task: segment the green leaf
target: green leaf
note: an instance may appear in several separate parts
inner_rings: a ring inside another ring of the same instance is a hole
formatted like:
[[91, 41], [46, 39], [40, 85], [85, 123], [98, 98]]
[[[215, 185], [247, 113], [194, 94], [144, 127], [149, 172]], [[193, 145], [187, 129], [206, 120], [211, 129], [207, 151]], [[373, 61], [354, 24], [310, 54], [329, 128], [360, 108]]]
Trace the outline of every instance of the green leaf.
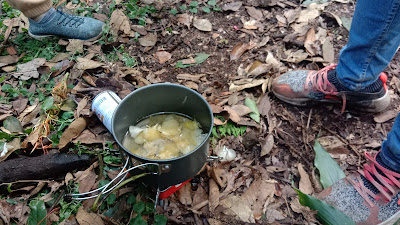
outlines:
[[216, 0], [210, 0], [206, 3], [211, 6], [216, 6]]
[[314, 144], [315, 158], [314, 165], [316, 166], [319, 171], [320, 177], [320, 181], [324, 188], [327, 188], [341, 179], [345, 177], [345, 175], [337, 163], [330, 155], [320, 144], [317, 139]]
[[129, 224], [132, 225], [147, 225], [147, 222], [143, 219], [141, 215], [140, 214], [135, 217], [137, 218], [132, 219]]
[[199, 64], [205, 61], [210, 55], [205, 53], [197, 53], [195, 58], [194, 59], [196, 60], [196, 64]]
[[196, 1], [191, 1], [189, 5], [191, 7], [198, 7], [198, 2]]
[[187, 10], [187, 6], [186, 5], [182, 5], [178, 8], [184, 11]]
[[193, 59], [197, 62], [196, 63], [190, 64], [184, 64], [183, 65], [182, 60], [179, 60], [175, 66], [175, 68], [184, 68], [199, 64], [205, 61], [210, 55], [205, 53], [197, 53], [195, 58]]
[[191, 8], [190, 7], [189, 12], [196, 14], [198, 12], [197, 8]]
[[112, 205], [115, 201], [116, 199], [116, 195], [114, 194], [112, 194], [108, 197], [107, 197], [106, 201], [108, 205]]
[[222, 9], [218, 7], [214, 7], [213, 10], [214, 11], [216, 11], [221, 12], [222, 10]]
[[[6, 200], [7, 203], [11, 204], [15, 204], [19, 203], [15, 200], [10, 198]], [[1, 146], [1, 143], [0, 145]], [[0, 148], [1, 148], [2, 147], [0, 147]]]
[[146, 215], [154, 213], [155, 207], [154, 203], [150, 203], [152, 202], [148, 203], [145, 203], [145, 208], [142, 214]]
[[138, 213], [142, 213], [145, 209], [145, 204], [142, 202], [138, 202], [134, 204], [133, 207], [134, 211]]
[[44, 201], [40, 200], [32, 200], [29, 204], [29, 206], [31, 210], [28, 220], [28, 225], [42, 225], [46, 225], [46, 219], [42, 219], [46, 217], [47, 213], [45, 206]]
[[132, 194], [130, 194], [127, 200], [127, 204], [131, 205], [135, 203], [136, 203], [136, 197]]
[[12, 133], [16, 134], [14, 133], [24, 132], [23, 128], [20, 122], [16, 117], [12, 116], [8, 116], [3, 122], [3, 124], [4, 128], [5, 128]]
[[167, 217], [163, 215], [155, 215], [154, 218], [155, 222], [154, 225], [166, 225], [167, 221]]
[[77, 105], [73, 99], [68, 98], [68, 99], [63, 102], [61, 107], [60, 108], [61, 110], [66, 111], [71, 111], [73, 112], [77, 106]]
[[250, 108], [253, 112], [248, 115], [252, 118], [252, 119], [258, 123], [260, 122], [260, 115], [257, 105], [255, 101], [249, 98], [246, 98], [245, 101], [244, 105]]
[[171, 9], [170, 12], [171, 14], [175, 15], [179, 12], [175, 9]]
[[44, 101], [42, 105], [42, 108], [45, 112], [46, 111], [52, 107], [54, 102], [54, 101], [53, 97], [47, 97]]
[[211, 11], [209, 7], [202, 7], [202, 10], [207, 13], [210, 13]]
[[119, 157], [117, 157], [109, 155], [107, 156], [105, 156], [103, 160], [104, 160], [105, 163], [110, 164], [118, 164], [122, 162], [121, 158]]
[[299, 197], [299, 201], [301, 205], [306, 206], [313, 210], [317, 210], [318, 211], [317, 215], [319, 220], [322, 224], [333, 225], [355, 225], [355, 222], [351, 220], [351, 219], [341, 212], [330, 205], [318, 199], [303, 193], [299, 190], [295, 189]]

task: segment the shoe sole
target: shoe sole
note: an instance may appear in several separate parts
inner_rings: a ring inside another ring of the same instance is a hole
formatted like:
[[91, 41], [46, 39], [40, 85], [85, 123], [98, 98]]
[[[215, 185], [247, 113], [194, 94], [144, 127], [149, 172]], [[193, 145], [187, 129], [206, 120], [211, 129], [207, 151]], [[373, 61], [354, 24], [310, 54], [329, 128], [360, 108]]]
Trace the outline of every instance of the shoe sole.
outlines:
[[[59, 37], [55, 35], [35, 35], [28, 31], [28, 34], [33, 38], [37, 40], [43, 40], [44, 38], [53, 37]], [[98, 40], [102, 35], [102, 31], [101, 33], [94, 37], [89, 39], [83, 40], [86, 41], [93, 41]], [[58, 38], [62, 38], [64, 37], [60, 37]]]
[[399, 224], [398, 222], [400, 219], [400, 211], [398, 211], [398, 212], [391, 216], [390, 218], [383, 222], [378, 224], [379, 225], [395, 225]]
[[[360, 111], [364, 111], [369, 112], [376, 113], [384, 111], [390, 104], [390, 96], [388, 91], [386, 91], [385, 95], [377, 99], [373, 100], [354, 102], [347, 102], [347, 106], [351, 108], [354, 108]], [[329, 99], [315, 100], [307, 98], [288, 98], [277, 93], [273, 91], [272, 91], [276, 97], [283, 101], [296, 106], [308, 106], [313, 105], [320, 102], [327, 103], [342, 103], [339, 101], [331, 100]]]

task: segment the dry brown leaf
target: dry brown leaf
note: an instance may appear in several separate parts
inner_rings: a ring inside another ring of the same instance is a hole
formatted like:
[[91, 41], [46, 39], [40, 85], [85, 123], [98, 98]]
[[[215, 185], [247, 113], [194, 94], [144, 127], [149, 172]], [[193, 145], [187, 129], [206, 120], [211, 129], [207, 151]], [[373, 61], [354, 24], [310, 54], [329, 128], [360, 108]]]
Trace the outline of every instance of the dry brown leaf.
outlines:
[[26, 201], [18, 202], [15, 204], [7, 203], [7, 199], [0, 199], [0, 221], [4, 219], [4, 223], [8, 224], [12, 224], [11, 222], [19, 224], [27, 224], [27, 221], [29, 213], [29, 207]]
[[188, 206], [192, 205], [191, 188], [191, 184], [192, 183], [188, 182], [183, 187], [178, 190], [177, 195], [178, 200], [184, 205]]
[[329, 63], [333, 63], [335, 55], [334, 50], [334, 48], [330, 37], [326, 38], [324, 44], [323, 42], [322, 51], [324, 60]]
[[81, 111], [87, 106], [88, 102], [88, 98], [86, 97], [84, 97], [78, 104], [78, 105], [75, 112], [75, 118], [79, 118], [81, 114]]
[[70, 38], [69, 43], [66, 48], [67, 51], [73, 53], [71, 54], [79, 53], [83, 53], [83, 46], [84, 40], [75, 39], [71, 39]]
[[[50, 60], [48, 61], [51, 62], [56, 63], [61, 61], [69, 59], [70, 55], [70, 53], [59, 53]], [[82, 47], [83, 49], [83, 46]]]
[[261, 144], [261, 151], [260, 155], [261, 157], [266, 155], [270, 153], [274, 145], [274, 139], [272, 134], [268, 134], [268, 135], [265, 139]]
[[253, 48], [257, 45], [256, 44], [252, 42], [248, 42], [250, 43], [240, 43], [236, 45], [233, 49], [230, 54], [230, 60], [232, 61], [237, 59], [240, 58], [241, 54], [242, 56], [244, 52]]
[[64, 183], [68, 185], [70, 183], [68, 182], [74, 179], [73, 175], [69, 172], [68, 172], [65, 177], [64, 181], [66, 182]]
[[304, 60], [308, 57], [308, 54], [302, 50], [300, 49], [294, 52], [293, 51], [292, 49], [285, 51], [285, 55], [288, 57], [285, 59], [281, 59], [284, 61], [295, 63], [299, 63]]
[[244, 105], [233, 105], [231, 108], [232, 110], [236, 112], [236, 114], [240, 117], [244, 116], [252, 112], [252, 110], [248, 107]]
[[237, 11], [239, 10], [243, 3], [242, 1], [238, 1], [236, 2], [232, 2], [224, 4], [222, 9], [225, 11]]
[[51, 181], [46, 185], [50, 188], [51, 188], [50, 192], [48, 193], [44, 196], [39, 199], [42, 200], [45, 202], [47, 202], [53, 200], [53, 196], [55, 192], [59, 190], [59, 188], [63, 186], [64, 184], [64, 182]]
[[223, 212], [226, 215], [231, 216], [235, 216], [239, 219], [244, 222], [251, 223], [255, 223], [250, 206], [246, 204], [240, 196], [236, 196], [232, 194], [230, 194], [224, 199], [220, 200], [220, 205], [224, 207], [225, 208]]
[[151, 47], [155, 45], [157, 41], [157, 33], [148, 33], [147, 35], [138, 39], [140, 45], [144, 47]]
[[75, 143], [90, 144], [100, 144], [104, 143], [108, 141], [113, 141], [113, 139], [114, 138], [103, 135], [96, 135], [86, 129], [77, 137], [71, 142]]
[[185, 65], [186, 64], [195, 64], [197, 61], [194, 59], [185, 59], [181, 60], [181, 63]]
[[19, 99], [18, 99], [14, 101], [12, 101], [12, 104], [14, 109], [17, 113], [18, 115], [22, 112], [24, 111], [27, 106], [28, 100], [28, 98], [21, 98]]
[[38, 67], [42, 66], [46, 61], [46, 59], [44, 58], [35, 58], [33, 60], [23, 64], [18, 64], [17, 67], [17, 72], [10, 73], [16, 78], [18, 78], [21, 80], [27, 80], [31, 78], [38, 78], [39, 76], [39, 72], [37, 71]]
[[208, 223], [211, 225], [223, 225], [225, 224], [220, 221], [212, 218], [207, 218]]
[[177, 21], [185, 25], [189, 28], [190, 28], [190, 24], [191, 24], [193, 17], [186, 13], [182, 14], [178, 14], [177, 17]]
[[316, 54], [316, 52], [314, 48], [314, 44], [316, 40], [316, 35], [314, 27], [310, 28], [306, 35], [306, 38], [304, 42], [304, 46], [307, 51], [310, 55], [311, 56], [315, 56]]
[[195, 18], [193, 22], [193, 26], [198, 29], [202, 31], [204, 31], [208, 32], [212, 30], [212, 25], [209, 20], [205, 19], [197, 19]]
[[72, 122], [69, 126], [63, 133], [60, 138], [59, 144], [57, 147], [60, 149], [64, 148], [67, 144], [81, 133], [86, 127], [87, 123], [85, 119], [83, 118], [78, 118], [78, 119]]
[[159, 61], [160, 64], [163, 64], [172, 58], [172, 54], [168, 53], [170, 52], [163, 51], [159, 51], [155, 53], [155, 57], [157, 57]]
[[27, 148], [29, 143], [30, 144], [33, 146], [34, 146], [36, 142], [37, 142], [39, 137], [39, 133], [38, 130], [33, 130], [23, 142], [21, 145], [22, 148]]
[[271, 108], [271, 105], [270, 100], [268, 94], [264, 94], [259, 103], [258, 102], [258, 106], [259, 112], [262, 116], [267, 117]]
[[96, 61], [84, 58], [78, 58], [76, 59], [77, 63], [74, 67], [75, 68], [81, 70], [94, 69], [102, 66], [105, 64]]
[[214, 117], [214, 120], [213, 121], [215, 125], [222, 125], [226, 124], [227, 121], [223, 122], [219, 119]]
[[217, 114], [223, 112], [224, 110], [221, 106], [213, 104], [210, 104], [210, 108], [211, 108], [213, 113]]
[[343, 155], [345, 157], [349, 152], [347, 148], [347, 145], [340, 140], [340, 139], [335, 136], [324, 136], [318, 138], [319, 143], [331, 154], [333, 158], [340, 158], [340, 155]]
[[129, 18], [125, 15], [122, 9], [115, 9], [110, 18], [110, 25], [112, 32], [113, 30], [114, 35], [118, 35], [118, 31], [122, 31], [125, 34], [131, 37], [134, 37], [135, 33], [131, 30], [130, 26], [130, 22]]
[[257, 20], [263, 20], [264, 18], [262, 11], [255, 8], [255, 7], [248, 6], [244, 7], [246, 8], [247, 12], [249, 15], [251, 17]]
[[0, 56], [0, 67], [2, 67], [6, 66], [10, 64], [14, 64], [14, 63], [18, 62], [19, 57], [14, 55], [14, 56], [9, 55], [7, 56]]
[[139, 34], [143, 36], [147, 35], [147, 31], [145, 27], [140, 25], [132, 25], [131, 28], [135, 31], [139, 33]]
[[90, 191], [91, 189], [94, 185], [96, 181], [97, 177], [97, 176], [94, 170], [98, 165], [98, 162], [95, 162], [88, 168], [84, 171], [79, 171], [74, 174], [74, 175], [76, 178], [76, 182], [79, 183], [79, 193], [84, 193]]
[[94, 213], [89, 213], [84, 210], [83, 207], [80, 207], [76, 215], [76, 220], [78, 221], [79, 225], [104, 225], [104, 223], [101, 217], [98, 215]]
[[202, 186], [203, 185], [198, 185], [198, 187], [193, 197], [192, 205], [195, 206], [207, 200], [208, 198], [208, 196], [205, 190]]
[[4, 161], [10, 155], [15, 151], [21, 148], [20, 138], [15, 138], [10, 142], [5, 144], [5, 147], [2, 149], [0, 149], [0, 162]]
[[298, 169], [300, 176], [299, 189], [304, 193], [310, 195], [314, 192], [310, 178], [306, 171], [305, 171], [303, 166], [300, 162], [298, 165]]
[[240, 117], [239, 116], [231, 107], [227, 106], [226, 107], [225, 105], [224, 110], [228, 112], [229, 116], [229, 120], [230, 118], [233, 122], [238, 123], [240, 121]]
[[287, 22], [289, 25], [295, 21], [299, 16], [301, 11], [301, 8], [300, 7], [296, 9], [293, 9], [285, 10], [284, 14], [285, 18], [286, 16]]
[[[41, 108], [37, 101], [35, 101], [34, 105], [27, 107], [21, 114], [18, 118], [21, 122], [21, 125], [24, 126], [33, 122], [33, 121], [37, 116], [40, 112]], [[26, 113], [26, 115], [23, 114]], [[31, 110], [33, 111], [30, 111]]]
[[299, 16], [297, 20], [295, 21], [298, 23], [307, 23], [312, 20], [313, 20], [319, 16], [320, 16], [322, 10], [325, 8], [326, 4], [320, 4], [312, 3], [307, 6], [307, 9], [301, 11]]
[[261, 62], [257, 61], [255, 61], [251, 66], [247, 74], [248, 77], [256, 77], [262, 74], [269, 72], [271, 72], [272, 66], [268, 64], [262, 64]]
[[388, 110], [390, 111], [387, 111], [377, 114], [374, 115], [374, 121], [378, 123], [383, 123], [390, 120], [394, 118], [398, 115], [398, 112], [392, 110]]
[[183, 85], [194, 90], [198, 91], [198, 84], [194, 83], [196, 82], [191, 81], [187, 81], [183, 83]]
[[[237, 92], [245, 89], [254, 87], [262, 85], [262, 84], [268, 80], [265, 79], [245, 79], [241, 80], [245, 84], [236, 84], [236, 82], [230, 84], [229, 89], [230, 92]], [[239, 83], [238, 81], [237, 83]]]
[[[0, 121], [2, 121], [6, 119], [8, 117], [14, 115], [10, 113], [5, 113], [7, 114], [1, 114], [0, 117]], [[22, 126], [22, 123], [21, 124]]]
[[209, 179], [209, 208], [210, 212], [214, 212], [214, 211], [219, 204], [219, 198], [220, 194], [219, 192], [219, 188], [217, 184], [213, 179]]
[[190, 74], [179, 74], [175, 77], [179, 80], [187, 80], [197, 82], [199, 82], [201, 77], [205, 76], [205, 74], [192, 75]]

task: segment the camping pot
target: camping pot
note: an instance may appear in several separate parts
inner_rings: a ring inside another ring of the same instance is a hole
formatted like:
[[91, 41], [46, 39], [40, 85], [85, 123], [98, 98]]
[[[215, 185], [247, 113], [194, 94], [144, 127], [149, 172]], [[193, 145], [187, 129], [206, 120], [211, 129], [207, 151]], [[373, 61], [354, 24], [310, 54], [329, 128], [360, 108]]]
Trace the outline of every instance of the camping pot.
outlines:
[[[154, 84], [139, 88], [124, 98], [118, 105], [112, 117], [111, 129], [114, 137], [118, 144], [128, 154], [137, 160], [143, 163], [158, 163], [160, 172], [159, 175], [149, 175], [145, 177], [144, 182], [149, 184], [162, 190], [171, 186], [179, 184], [192, 178], [199, 172], [206, 162], [208, 158], [209, 140], [213, 125], [213, 113], [207, 101], [198, 93], [193, 90], [181, 85], [166, 83]], [[148, 159], [134, 154], [127, 149], [122, 145], [124, 137], [128, 131], [130, 125], [135, 125], [143, 119], [151, 115], [159, 114], [162, 113], [172, 113], [184, 115], [199, 122], [203, 131], [207, 136], [203, 142], [198, 147], [188, 154], [175, 158], [164, 160], [160, 160]]]

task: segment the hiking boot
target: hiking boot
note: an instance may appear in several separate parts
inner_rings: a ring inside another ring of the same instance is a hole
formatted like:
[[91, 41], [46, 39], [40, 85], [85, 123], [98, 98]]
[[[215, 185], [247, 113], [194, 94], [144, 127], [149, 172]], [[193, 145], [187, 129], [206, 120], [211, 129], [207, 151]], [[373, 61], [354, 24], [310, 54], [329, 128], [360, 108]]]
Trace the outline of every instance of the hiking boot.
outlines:
[[391, 225], [400, 219], [400, 208], [399, 204], [400, 192], [400, 174], [389, 169], [384, 164], [380, 158], [379, 153], [373, 157], [366, 152], [365, 156], [372, 163], [364, 165], [364, 169], [358, 171], [334, 184], [320, 193], [317, 197], [334, 207], [356, 222], [357, 225]]
[[39, 22], [29, 19], [30, 26], [29, 27], [29, 35], [36, 39], [40, 39], [46, 37], [53, 36], [57, 36], [62, 38], [73, 39], [79, 39], [83, 40], [92, 41], [98, 39], [102, 34], [102, 28], [104, 23], [98, 20], [91, 18], [71, 15], [57, 9], [51, 8]]
[[324, 68], [318, 71], [303, 70], [288, 72], [276, 78], [272, 84], [272, 91], [276, 97], [288, 103], [299, 106], [306, 106], [316, 102], [324, 102], [343, 103], [342, 112], [343, 114], [346, 105], [363, 111], [372, 112], [380, 112], [386, 109], [390, 103], [390, 98], [386, 84], [387, 76], [385, 73], [381, 73], [379, 79], [369, 86], [359, 91], [352, 91], [343, 86], [339, 81], [336, 75], [335, 65]]

